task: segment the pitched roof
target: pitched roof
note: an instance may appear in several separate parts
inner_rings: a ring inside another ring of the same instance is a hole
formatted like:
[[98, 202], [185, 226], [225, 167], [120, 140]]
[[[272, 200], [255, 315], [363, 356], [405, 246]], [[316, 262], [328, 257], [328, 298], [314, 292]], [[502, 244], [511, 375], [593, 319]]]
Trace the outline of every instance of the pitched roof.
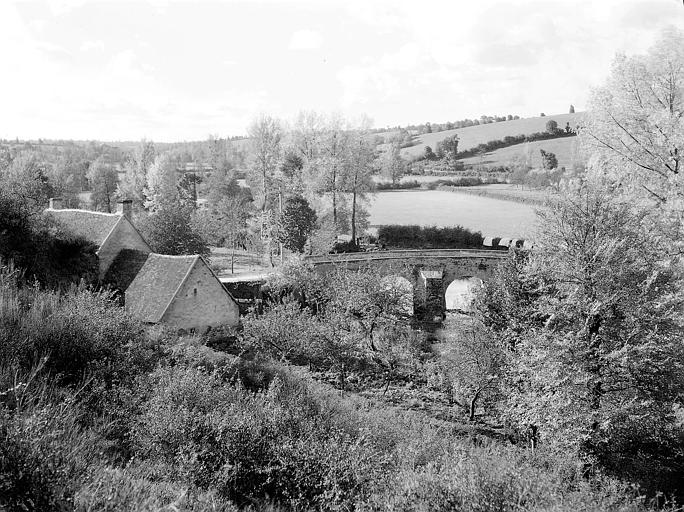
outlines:
[[148, 252], [139, 251], [134, 249], [123, 248], [118, 254], [109, 267], [102, 281], [122, 291], [127, 289], [147, 260]]
[[114, 227], [123, 217], [118, 214], [111, 214], [85, 210], [75, 209], [48, 209], [45, 211], [61, 223], [68, 229], [76, 235], [82, 237], [100, 247], [101, 247]]
[[135, 278], [126, 291], [126, 307], [139, 318], [146, 322], [156, 323], [160, 321], [166, 310], [195, 264], [201, 259], [199, 255], [185, 256], [173, 256], [150, 253], [146, 261]]

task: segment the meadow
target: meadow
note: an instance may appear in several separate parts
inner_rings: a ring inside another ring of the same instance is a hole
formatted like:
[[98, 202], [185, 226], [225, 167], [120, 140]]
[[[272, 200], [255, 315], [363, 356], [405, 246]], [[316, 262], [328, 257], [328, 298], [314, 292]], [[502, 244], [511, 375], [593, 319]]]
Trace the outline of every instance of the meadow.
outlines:
[[567, 138], [562, 138], [531, 142], [520, 144], [503, 148], [477, 156], [461, 159], [460, 161], [467, 166], [472, 165], [476, 166], [480, 165], [487, 166], [503, 166], [510, 165], [514, 160], [522, 158], [529, 154], [529, 162], [532, 167], [537, 168], [542, 167], [540, 148], [545, 151], [554, 153], [557, 158], [559, 167], [572, 168], [573, 164], [583, 162], [583, 158], [579, 153], [577, 146], [578, 141], [576, 137], [569, 137]]
[[487, 197], [480, 197], [443, 191], [401, 191], [379, 192], [372, 195], [369, 210], [371, 227], [390, 224], [432, 226], [451, 226], [460, 225], [471, 230], [480, 231], [484, 236], [525, 238], [532, 236], [536, 221], [535, 208], [529, 205]]
[[569, 122], [573, 130], [581, 120], [582, 112], [574, 114], [561, 114], [492, 123], [432, 133], [423, 134], [416, 137], [417, 145], [402, 149], [402, 156], [407, 157], [419, 156], [423, 154], [425, 146], [430, 145], [434, 151], [438, 142], [453, 135], [459, 135], [459, 150], [462, 151], [492, 140], [499, 140], [507, 136], [512, 136], [520, 134], [528, 134], [546, 131], [546, 123], [550, 120], [555, 120], [561, 130]]

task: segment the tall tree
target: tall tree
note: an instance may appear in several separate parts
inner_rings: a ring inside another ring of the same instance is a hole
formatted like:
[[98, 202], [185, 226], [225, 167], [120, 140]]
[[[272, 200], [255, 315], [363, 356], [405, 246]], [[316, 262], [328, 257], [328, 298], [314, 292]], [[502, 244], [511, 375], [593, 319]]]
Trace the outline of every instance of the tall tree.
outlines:
[[179, 200], [177, 160], [170, 152], [165, 152], [157, 156], [154, 161], [148, 172], [144, 192], [146, 200], [145, 207], [153, 212], [166, 204], [177, 203]]
[[147, 184], [147, 176], [150, 169], [154, 163], [156, 156], [156, 150], [153, 142], [143, 139], [138, 145], [132, 153], [125, 158], [123, 165], [124, 175], [118, 185], [117, 195], [119, 199], [129, 199], [133, 201], [134, 208], [138, 209], [142, 208], [145, 201], [145, 196], [144, 191]]
[[277, 190], [276, 180], [282, 155], [282, 149], [281, 144], [283, 136], [283, 129], [280, 120], [263, 114], [255, 120], [248, 129], [252, 150], [251, 160], [249, 166], [251, 180], [255, 187], [256, 197], [262, 211], [270, 208], [270, 203]]
[[288, 199], [285, 204], [280, 219], [280, 228], [279, 239], [284, 247], [294, 252], [303, 252], [307, 239], [314, 229], [316, 221], [316, 213], [309, 205], [308, 201], [300, 196], [295, 196]]
[[367, 192], [371, 191], [373, 187], [372, 174], [374, 170], [373, 165], [375, 157], [374, 151], [364, 132], [354, 132], [350, 137], [350, 142], [348, 148], [348, 153], [345, 170], [342, 182], [342, 190], [352, 196], [351, 205], [351, 235], [353, 243], [356, 243], [359, 215], [361, 208], [360, 201], [364, 199]]
[[684, 33], [675, 29], [668, 29], [646, 55], [637, 55], [630, 57], [619, 55], [615, 58], [607, 84], [593, 91], [585, 121], [580, 132], [583, 142], [610, 164], [599, 170], [603, 173], [608, 172], [618, 188], [644, 192], [661, 205], [670, 201], [681, 201], [684, 191], [682, 177], [684, 167]]
[[106, 158], [101, 156], [91, 163], [87, 173], [91, 191], [91, 206], [97, 210], [112, 213], [117, 189], [118, 176], [115, 167]]
[[392, 181], [392, 185], [398, 183], [406, 171], [406, 162], [402, 157], [400, 152], [401, 148], [400, 144], [396, 141], [391, 143], [382, 155], [380, 164], [382, 176]]

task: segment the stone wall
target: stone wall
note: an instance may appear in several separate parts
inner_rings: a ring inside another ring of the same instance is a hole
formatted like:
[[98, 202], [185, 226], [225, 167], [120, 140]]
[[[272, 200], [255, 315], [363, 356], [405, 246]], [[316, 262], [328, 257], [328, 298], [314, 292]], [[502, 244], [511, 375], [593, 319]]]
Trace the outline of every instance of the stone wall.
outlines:
[[239, 321], [239, 312], [237, 304], [205, 264], [200, 261], [195, 266], [162, 318], [162, 322], [172, 325], [178, 328], [203, 330], [209, 327], [225, 325], [237, 325]]

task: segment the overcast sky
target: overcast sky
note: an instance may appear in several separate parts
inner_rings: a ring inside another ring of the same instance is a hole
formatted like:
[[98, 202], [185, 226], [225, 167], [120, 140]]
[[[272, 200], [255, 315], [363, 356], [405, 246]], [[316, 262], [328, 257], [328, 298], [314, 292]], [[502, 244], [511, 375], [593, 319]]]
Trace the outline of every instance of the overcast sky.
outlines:
[[602, 83], [616, 52], [644, 52], [667, 24], [684, 28], [683, 0], [442, 0], [266, 0], [188, 1], [154, 0], [135, 2], [66, 0], [17, 3], [0, 0], [0, 138], [59, 138], [113, 140], [136, 140], [144, 137], [158, 141], [205, 139], [210, 134], [224, 136], [244, 134], [251, 119], [261, 111], [291, 120], [300, 109], [340, 112], [352, 118], [365, 114], [378, 126], [454, 120], [486, 114], [517, 114], [524, 117], [567, 112], [570, 103], [583, 110], [590, 86]]

